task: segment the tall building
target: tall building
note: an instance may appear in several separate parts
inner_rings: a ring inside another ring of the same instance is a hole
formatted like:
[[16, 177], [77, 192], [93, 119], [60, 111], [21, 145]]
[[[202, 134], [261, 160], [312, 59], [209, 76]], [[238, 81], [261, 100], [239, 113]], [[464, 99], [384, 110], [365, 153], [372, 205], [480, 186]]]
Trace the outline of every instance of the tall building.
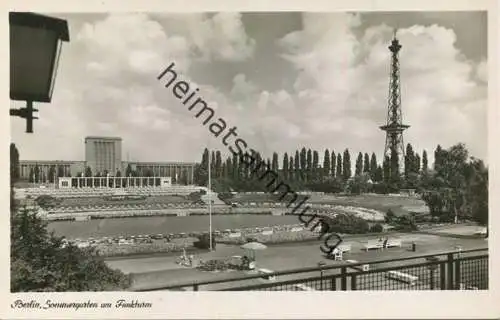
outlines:
[[121, 157], [122, 151], [122, 139], [118, 137], [85, 137], [85, 158], [86, 166], [91, 168], [92, 174], [94, 174], [107, 172], [114, 176], [118, 171], [122, 171], [122, 161]]
[[[401, 101], [400, 70], [399, 63], [399, 52], [402, 47], [396, 37], [396, 32], [394, 32], [394, 37], [389, 48], [391, 55], [390, 79], [388, 103], [387, 116], [387, 121], [385, 125], [380, 127], [380, 129], [386, 132], [386, 138], [384, 156], [390, 159], [391, 167], [391, 176], [393, 176], [392, 172], [402, 172], [404, 163], [404, 147], [403, 134], [404, 130], [409, 129], [408, 125], [403, 124]], [[397, 176], [398, 174], [393, 175]]]
[[[85, 137], [85, 161], [35, 160], [20, 160], [19, 166], [20, 178], [22, 180], [37, 183], [53, 183], [55, 178], [66, 177], [77, 177], [85, 174], [85, 167], [90, 167], [94, 177], [103, 175], [106, 170], [113, 176], [119, 171], [122, 177], [128, 176], [137, 177], [170, 177], [173, 184], [185, 184], [189, 185], [194, 183], [194, 174], [197, 163], [193, 162], [161, 162], [122, 161], [121, 157], [122, 153], [122, 139], [118, 137]], [[133, 172], [127, 172], [128, 166]]]

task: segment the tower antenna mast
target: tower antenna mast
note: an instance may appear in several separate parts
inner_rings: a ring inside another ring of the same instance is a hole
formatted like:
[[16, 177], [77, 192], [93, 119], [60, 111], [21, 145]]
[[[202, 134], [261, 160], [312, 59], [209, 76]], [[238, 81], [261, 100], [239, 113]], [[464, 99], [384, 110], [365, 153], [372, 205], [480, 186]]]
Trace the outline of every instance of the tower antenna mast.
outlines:
[[404, 167], [404, 149], [403, 132], [411, 126], [403, 124], [402, 108], [401, 103], [400, 70], [399, 59], [399, 53], [402, 47], [399, 42], [396, 35], [398, 29], [394, 29], [394, 35], [390, 46], [388, 47], [391, 53], [390, 79], [389, 86], [387, 117], [386, 125], [380, 126], [380, 129], [386, 132], [386, 137], [384, 153], [384, 158], [388, 157], [390, 159], [391, 177], [394, 177], [393, 173], [396, 171], [398, 176], [402, 171]]

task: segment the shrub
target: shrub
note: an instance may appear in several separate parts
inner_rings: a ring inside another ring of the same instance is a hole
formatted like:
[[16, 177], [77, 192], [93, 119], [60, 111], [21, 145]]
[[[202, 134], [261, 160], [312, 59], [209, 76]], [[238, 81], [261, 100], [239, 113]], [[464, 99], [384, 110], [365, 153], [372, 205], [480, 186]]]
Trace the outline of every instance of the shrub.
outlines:
[[394, 219], [395, 229], [399, 231], [407, 232], [416, 231], [418, 228], [413, 217], [409, 215], [403, 215]]
[[351, 214], [340, 214], [332, 218], [326, 217], [323, 219], [328, 225], [329, 232], [345, 233], [350, 234], [361, 234], [369, 232], [369, 225], [367, 221], [361, 218]]
[[383, 232], [383, 226], [380, 224], [379, 223], [372, 225], [370, 228], [370, 232], [377, 233]]
[[36, 213], [25, 209], [19, 213], [11, 212], [11, 292], [70, 291], [112, 291], [123, 290], [129, 286], [129, 277], [119, 271], [110, 269], [98, 255], [94, 248], [81, 249], [71, 244], [64, 245], [63, 239], [55, 236], [47, 231], [45, 222], [40, 219]]
[[[210, 238], [209, 234], [203, 234], [198, 238], [199, 240], [193, 243], [193, 246], [200, 249], [209, 249], [210, 247]], [[215, 235], [213, 233], [212, 235], [212, 248], [215, 249], [216, 245]]]
[[386, 214], [385, 218], [385, 222], [388, 223], [389, 223], [393, 222], [396, 216], [392, 209], [389, 209]]

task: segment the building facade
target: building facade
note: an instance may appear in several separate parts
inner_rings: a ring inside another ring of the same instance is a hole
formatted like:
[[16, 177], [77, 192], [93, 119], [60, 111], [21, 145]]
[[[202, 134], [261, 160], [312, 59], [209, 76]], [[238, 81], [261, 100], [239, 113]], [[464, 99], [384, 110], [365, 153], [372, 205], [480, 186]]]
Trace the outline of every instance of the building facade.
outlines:
[[172, 181], [171, 177], [112, 177], [108, 176], [106, 177], [62, 177], [58, 179], [58, 186], [60, 189], [79, 188], [109, 188], [154, 187], [172, 187]]
[[65, 177], [77, 177], [85, 174], [86, 167], [90, 168], [92, 177], [105, 177], [106, 170], [111, 177], [115, 176], [152, 177], [168, 177], [172, 180], [168, 183], [188, 185], [194, 184], [194, 173], [197, 163], [185, 162], [132, 162], [122, 161], [122, 139], [115, 137], [85, 137], [85, 161], [54, 161], [20, 160], [19, 171], [21, 180], [37, 183], [54, 183], [58, 178]]
[[112, 176], [122, 169], [122, 161], [121, 157], [122, 153], [122, 139], [117, 137], [85, 137], [85, 158], [86, 166], [90, 168], [93, 174], [98, 174], [110, 173]]
[[194, 178], [194, 174], [196, 163], [180, 162], [124, 162], [124, 170], [122, 175], [126, 174], [127, 168], [129, 164], [132, 171], [136, 172], [136, 175], [143, 176], [166, 177], [172, 177], [173, 181], [178, 184], [193, 184]]
[[20, 179], [25, 181], [45, 183], [54, 182], [54, 177], [69, 177], [78, 175], [78, 173], [83, 172], [85, 165], [85, 161], [51, 161], [21, 160], [19, 166]]

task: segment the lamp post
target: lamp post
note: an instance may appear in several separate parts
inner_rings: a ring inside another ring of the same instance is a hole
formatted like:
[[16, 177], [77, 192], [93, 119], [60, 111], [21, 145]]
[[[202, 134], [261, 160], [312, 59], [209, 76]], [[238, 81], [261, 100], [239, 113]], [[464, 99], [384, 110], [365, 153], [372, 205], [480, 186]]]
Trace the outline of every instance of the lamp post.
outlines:
[[32, 13], [20, 12], [9, 12], [10, 36], [10, 100], [26, 101], [26, 108], [10, 109], [10, 115], [26, 119], [26, 133], [33, 133], [33, 120], [38, 118], [32, 115], [39, 110], [33, 108], [33, 102], [40, 102], [51, 103], [52, 96], [60, 53], [63, 41], [69, 42], [69, 34], [67, 21]]

